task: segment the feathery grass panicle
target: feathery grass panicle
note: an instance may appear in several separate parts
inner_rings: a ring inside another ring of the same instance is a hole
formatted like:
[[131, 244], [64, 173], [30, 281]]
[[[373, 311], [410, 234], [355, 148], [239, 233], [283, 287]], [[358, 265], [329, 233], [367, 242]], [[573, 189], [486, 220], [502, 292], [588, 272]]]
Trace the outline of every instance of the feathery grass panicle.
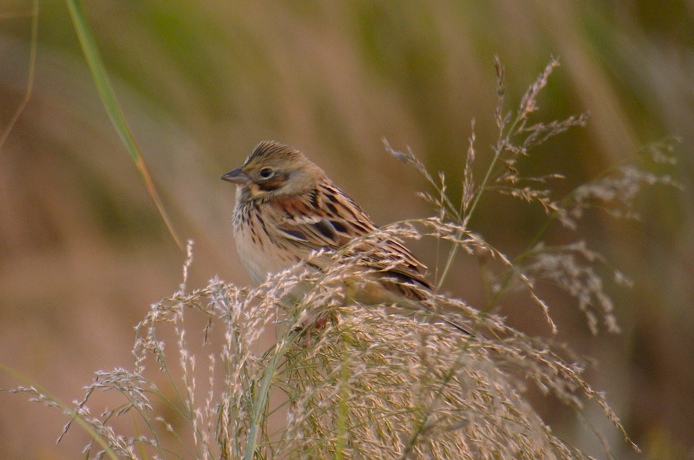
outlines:
[[[421, 194], [435, 209], [432, 217], [391, 224], [365, 236], [373, 245], [357, 239], [337, 253], [312, 256], [333, 261], [316, 274], [304, 263], [272, 276], [256, 289], [241, 288], [214, 278], [205, 288], [189, 291], [185, 285], [193, 251], [190, 242], [180, 291], [156, 304], [137, 327], [133, 370], [99, 371], [71, 415], [92, 428], [99, 446], [88, 444], [86, 453], [94, 458], [112, 455], [127, 458], [416, 458], [518, 459], [587, 458], [586, 454], [559, 439], [522, 396], [531, 384], [575, 410], [579, 419], [586, 404], [596, 404], [637, 452], [605, 397], [584, 379], [585, 361], [561, 343], [530, 336], [507, 325], [500, 311], [510, 292], [523, 288], [537, 304], [555, 333], [549, 304], [541, 299], [537, 287], [540, 282], [553, 282], [575, 297], [592, 331], [597, 333], [601, 323], [611, 332], [619, 331], [611, 301], [594, 266], [608, 266], [606, 259], [580, 239], [562, 246], [552, 246], [543, 241], [547, 230], [555, 222], [573, 230], [586, 208], [599, 206], [618, 216], [633, 217], [632, 200], [645, 185], [675, 183], [669, 176], [659, 175], [623, 165], [559, 199], [546, 186], [560, 176], [524, 177], [517, 160], [550, 137], [585, 123], [585, 115], [548, 123], [529, 123], [539, 106], [537, 99], [558, 62], [553, 59], [527, 91], [516, 111], [504, 114], [505, 71], [496, 58], [498, 104], [494, 115], [500, 132], [483, 177], [474, 177], [473, 162], [485, 157], [476, 153], [474, 126], [466, 153], [462, 200], [457, 204], [448, 197], [445, 177], [432, 175], [410, 149], [400, 153], [383, 140], [388, 152], [421, 172], [435, 192]], [[492, 281], [488, 305], [473, 305], [434, 291], [413, 308], [365, 307], [347, 298], [347, 280], [369, 255], [362, 250], [380, 251], [379, 240], [431, 237], [451, 248], [442, 267], [436, 269], [438, 287], [450, 274], [450, 268], [461, 256], [496, 262], [479, 264], [484, 276]], [[501, 252], [473, 230], [482, 195], [499, 192], [542, 206], [548, 218], [526, 250], [514, 255]], [[123, 397], [122, 403], [95, 416], [88, 407], [96, 392], [115, 391]], [[17, 389], [48, 405], [62, 407], [43, 392], [29, 386]], [[137, 428], [121, 435], [114, 427], [126, 414]], [[654, 162], [670, 163], [664, 146], [650, 148]], [[465, 324], [473, 333], [465, 335], [448, 324]], [[274, 343], [265, 349], [259, 344], [274, 332]], [[202, 333], [189, 324], [191, 319], [204, 321]], [[613, 279], [627, 284], [626, 276], [615, 269]]]

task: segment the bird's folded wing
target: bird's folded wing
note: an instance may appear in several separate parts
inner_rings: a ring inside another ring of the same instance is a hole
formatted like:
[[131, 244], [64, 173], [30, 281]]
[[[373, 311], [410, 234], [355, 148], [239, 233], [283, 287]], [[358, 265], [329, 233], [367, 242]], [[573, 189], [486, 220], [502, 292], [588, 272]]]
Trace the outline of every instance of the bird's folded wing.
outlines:
[[272, 216], [281, 238], [288, 244], [305, 249], [307, 254], [314, 250], [339, 250], [354, 242], [351, 248], [346, 251], [346, 255], [363, 255], [359, 263], [375, 270], [392, 275], [399, 282], [413, 281], [425, 288], [432, 287], [421, 273], [426, 267], [413, 256], [395, 237], [379, 238], [368, 237], [378, 230], [365, 212], [355, 203], [334, 186], [324, 186], [305, 196], [285, 196], [272, 201]]

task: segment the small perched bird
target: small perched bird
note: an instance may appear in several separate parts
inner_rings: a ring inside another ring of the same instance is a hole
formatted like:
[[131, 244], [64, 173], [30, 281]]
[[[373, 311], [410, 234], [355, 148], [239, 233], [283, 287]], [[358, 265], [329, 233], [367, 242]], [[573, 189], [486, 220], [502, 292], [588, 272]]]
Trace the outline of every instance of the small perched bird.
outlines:
[[[370, 217], [348, 196], [327, 177], [323, 170], [295, 148], [272, 141], [263, 141], [258, 144], [242, 166], [223, 175], [222, 179], [236, 184], [236, 200], [233, 216], [234, 236], [240, 257], [254, 282], [263, 283], [269, 274], [284, 270], [300, 262], [308, 263], [320, 272], [330, 260], [328, 256], [308, 259], [315, 250], [338, 251], [355, 240], [378, 231]], [[352, 248], [365, 256], [358, 261], [354, 275], [345, 280], [345, 292], [349, 298], [366, 305], [408, 305], [424, 299], [433, 286], [421, 275], [425, 267], [395, 237], [379, 239], [365, 238]], [[460, 326], [453, 324], [457, 329], [465, 330]]]

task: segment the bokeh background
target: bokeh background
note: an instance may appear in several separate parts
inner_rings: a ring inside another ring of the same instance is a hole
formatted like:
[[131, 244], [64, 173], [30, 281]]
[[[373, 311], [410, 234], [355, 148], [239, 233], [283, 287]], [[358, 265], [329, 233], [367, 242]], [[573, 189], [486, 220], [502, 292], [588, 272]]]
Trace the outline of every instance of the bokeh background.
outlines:
[[[562, 61], [539, 100], [544, 121], [589, 111], [589, 125], [550, 141], [520, 166], [534, 174], [557, 172], [568, 178], [557, 186], [558, 196], [613, 165], [632, 160], [645, 145], [677, 135], [677, 167], [662, 172], [674, 174], [686, 189], [654, 187], [641, 194], [636, 205], [642, 221], [618, 222], [599, 214], [589, 215], [581, 237], [635, 281], [632, 290], [606, 284], [624, 332], [593, 337], [569, 299], [549, 292], [560, 339], [599, 362], [589, 370], [590, 381], [607, 396], [647, 458], [692, 458], [694, 446], [694, 212], [691, 178], [694, 171], [694, 3], [690, 0], [572, 1], [568, 0], [383, 2], [120, 0], [90, 0], [84, 7], [125, 113], [176, 228], [183, 237], [195, 240], [195, 256], [189, 287], [201, 287], [214, 276], [239, 284], [250, 283], [237, 258], [231, 234], [232, 187], [218, 178], [241, 163], [259, 139], [275, 139], [300, 147], [380, 223], [425, 216], [432, 211], [414, 195], [427, 187], [417, 173], [385, 154], [382, 137], [398, 149], [411, 148], [433, 171], [444, 170], [457, 195], [473, 118], [476, 126], [478, 168], [488, 159], [496, 134], [493, 113], [496, 102], [494, 54], [507, 69], [507, 107], [512, 108], [553, 55]], [[41, 1], [33, 87], [28, 105], [0, 148], [0, 362], [30, 377], [65, 402], [77, 399], [98, 369], [132, 368], [133, 329], [153, 303], [179, 289], [184, 255], [174, 244], [104, 110], [84, 60], [64, 1]], [[0, 396], [0, 458], [77, 458], [87, 436], [74, 429], [58, 447], [54, 443], [66, 419], [60, 412], [3, 392]], [[25, 95], [30, 64], [31, 1], [5, 0], [0, 5], [0, 133], [5, 131]], [[484, 199], [472, 229], [512, 255], [525, 248], [544, 217], [542, 211], [511, 200]], [[554, 401], [532, 397], [539, 411], [562, 437], [601, 457], [594, 436]], [[460, 260], [446, 289], [475, 305], [485, 300], [472, 261]], [[502, 309], [512, 324], [532, 333], [549, 334], [538, 308], [518, 303]], [[593, 408], [583, 415], [606, 435], [619, 459], [634, 455]], [[435, 249], [422, 242], [412, 248], [430, 267], [436, 264]], [[0, 387], [16, 386], [17, 380], [0, 374]]]

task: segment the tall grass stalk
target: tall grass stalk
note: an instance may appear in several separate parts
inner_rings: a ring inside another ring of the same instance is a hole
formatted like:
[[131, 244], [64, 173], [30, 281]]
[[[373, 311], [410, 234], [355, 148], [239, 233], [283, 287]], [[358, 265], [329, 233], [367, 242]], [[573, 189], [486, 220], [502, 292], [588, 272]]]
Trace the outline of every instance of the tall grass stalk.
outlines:
[[20, 103], [5, 128], [0, 135], [0, 152], [9, 135], [12, 131], [31, 98], [33, 93], [36, 65], [36, 61], [38, 42], [39, 0], [34, 0], [32, 4], [31, 17], [32, 17], [31, 30], [31, 44], [29, 54], [29, 67], [27, 77], [27, 83], [25, 92]]
[[138, 145], [134, 137], [117, 99], [88, 23], [81, 0], [66, 0], [75, 29], [93, 79], [96, 85], [104, 106], [121, 140], [132, 158], [150, 196], [176, 244], [183, 250], [182, 243], [168, 215], [155, 186]]

